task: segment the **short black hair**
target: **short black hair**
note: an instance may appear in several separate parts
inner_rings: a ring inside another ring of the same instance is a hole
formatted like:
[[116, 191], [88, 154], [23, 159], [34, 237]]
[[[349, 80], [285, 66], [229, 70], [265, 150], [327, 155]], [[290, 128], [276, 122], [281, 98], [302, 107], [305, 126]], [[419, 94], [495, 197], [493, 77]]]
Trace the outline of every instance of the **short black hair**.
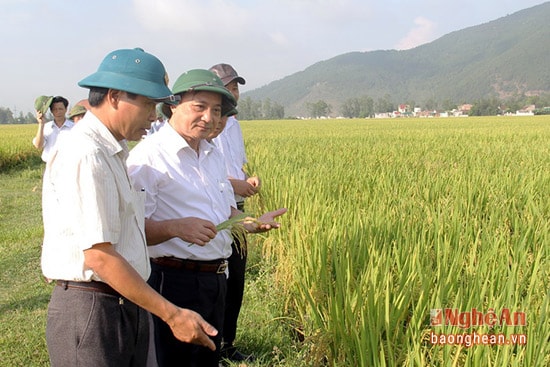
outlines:
[[[91, 87], [89, 92], [88, 101], [90, 105], [90, 106], [95, 107], [99, 106], [102, 102], [107, 94], [109, 90], [109, 88], [99, 87]], [[125, 92], [128, 96], [128, 98], [132, 99], [132, 100], [136, 99], [138, 95], [130, 92]]]
[[92, 87], [89, 91], [88, 101], [90, 105], [90, 106], [95, 107], [99, 106], [107, 94], [108, 90], [108, 88], [96, 87]]
[[69, 101], [65, 98], [61, 96], [55, 96], [52, 100], [51, 104], [50, 105], [50, 111], [55, 103], [57, 103], [62, 102], [66, 109], [68, 107], [69, 103]]

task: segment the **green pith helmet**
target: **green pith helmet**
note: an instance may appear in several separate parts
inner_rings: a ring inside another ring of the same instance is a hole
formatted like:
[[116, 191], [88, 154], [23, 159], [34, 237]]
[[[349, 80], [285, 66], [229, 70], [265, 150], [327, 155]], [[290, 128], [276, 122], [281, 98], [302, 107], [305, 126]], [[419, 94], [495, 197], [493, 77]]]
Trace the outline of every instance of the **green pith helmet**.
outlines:
[[229, 117], [234, 116], [238, 114], [238, 110], [235, 108], [232, 109], [225, 114], [224, 116], [228, 116]]
[[85, 114], [87, 111], [87, 110], [84, 106], [80, 105], [74, 105], [69, 112], [68, 117], [70, 119], [71, 119], [76, 116]]
[[139, 48], [133, 49], [123, 49], [114, 51], [108, 54], [104, 59], [96, 72], [85, 78], [78, 83], [79, 86], [87, 88], [97, 87], [120, 90], [144, 96], [155, 100], [164, 101], [175, 101], [171, 92], [167, 86], [168, 80], [166, 71], [163, 65], [159, 59]]
[[35, 106], [35, 110], [40, 112], [43, 114], [45, 114], [49, 108], [52, 102], [54, 97], [52, 96], [45, 96], [43, 95], [36, 98], [34, 106]]
[[[226, 115], [231, 110], [235, 108], [236, 104], [236, 100], [228, 89], [224, 85], [220, 78], [209, 70], [201, 69], [193, 69], [182, 74], [176, 81], [172, 89], [172, 93], [175, 95], [191, 91], [206, 91], [218, 93], [222, 96], [222, 115]], [[163, 103], [162, 110], [163, 114], [171, 118], [172, 113], [169, 107], [166, 103]]]

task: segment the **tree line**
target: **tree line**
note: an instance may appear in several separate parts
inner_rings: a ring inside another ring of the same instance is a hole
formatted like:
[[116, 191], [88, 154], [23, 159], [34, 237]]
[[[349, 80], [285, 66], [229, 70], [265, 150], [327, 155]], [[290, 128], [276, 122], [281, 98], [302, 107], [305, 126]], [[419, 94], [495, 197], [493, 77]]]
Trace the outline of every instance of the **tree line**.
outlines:
[[[310, 118], [328, 117], [334, 112], [340, 116], [348, 118], [365, 118], [374, 117], [376, 113], [384, 113], [396, 111], [398, 106], [392, 99], [390, 95], [386, 95], [375, 99], [366, 95], [347, 99], [340, 105], [338, 110], [334, 111], [332, 106], [324, 100], [319, 100], [315, 102], [306, 102], [305, 107]], [[529, 96], [521, 95], [505, 99], [501, 99], [494, 97], [484, 98], [471, 102], [472, 107], [468, 115], [475, 116], [487, 116], [511, 113], [521, 110], [524, 106], [533, 105], [537, 107], [535, 114], [549, 114], [549, 110], [543, 107], [550, 107], [550, 93]], [[238, 119], [243, 120], [269, 120], [286, 118], [284, 106], [268, 98], [262, 101], [254, 100], [249, 97], [240, 99], [238, 107]], [[29, 112], [25, 115], [21, 112], [15, 114], [8, 108], [0, 107], [0, 124], [31, 124], [36, 123], [36, 116]], [[427, 111], [451, 111], [459, 106], [450, 100], [438, 101], [430, 99], [421, 106], [413, 101], [404, 101], [400, 103], [413, 107], [418, 106]]]
[[35, 115], [29, 112], [25, 115], [20, 111], [19, 114], [15, 114], [8, 108], [0, 107], [0, 124], [29, 124], [38, 122]]
[[[305, 106], [307, 117], [314, 118], [327, 117], [334, 113], [345, 118], [367, 118], [374, 117], [376, 113], [389, 113], [398, 110], [398, 103], [394, 102], [391, 96], [387, 94], [376, 99], [366, 95], [347, 99], [336, 110], [326, 101], [321, 99], [315, 102], [306, 102]], [[549, 114], [549, 109], [544, 107], [550, 106], [550, 92], [542, 95], [519, 95], [504, 99], [494, 97], [484, 98], [469, 102], [463, 101], [460, 105], [470, 103], [472, 107], [468, 114], [472, 116], [488, 116], [514, 113], [529, 105], [536, 105], [535, 114]], [[239, 100], [238, 111], [239, 120], [258, 120], [281, 119], [285, 118], [284, 107], [277, 103], [270, 100], [257, 101], [247, 97]], [[413, 100], [399, 102], [412, 107], [420, 107], [425, 111], [449, 112], [458, 108], [459, 104], [448, 99], [441, 101], [430, 99], [419, 105]]]

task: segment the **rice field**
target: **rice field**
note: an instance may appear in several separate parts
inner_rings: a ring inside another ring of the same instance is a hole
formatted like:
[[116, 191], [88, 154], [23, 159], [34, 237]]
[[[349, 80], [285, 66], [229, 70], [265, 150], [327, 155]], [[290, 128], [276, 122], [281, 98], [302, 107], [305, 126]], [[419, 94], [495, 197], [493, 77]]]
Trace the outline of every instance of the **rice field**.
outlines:
[[[242, 122], [247, 144], [250, 170], [264, 178], [264, 191], [257, 203], [260, 208], [289, 207], [283, 229], [269, 236], [263, 252], [276, 263], [275, 280], [279, 288], [289, 322], [300, 335], [307, 350], [308, 365], [353, 366], [550, 366], [550, 234], [550, 120], [546, 117], [520, 118], [491, 118], [400, 120], [343, 120], [283, 121], [269, 125], [263, 122]], [[480, 323], [465, 329], [452, 320], [432, 327], [430, 315], [440, 309], [458, 310], [464, 319], [475, 312], [499, 316], [498, 325]], [[508, 345], [445, 345], [433, 342], [433, 334], [455, 339], [460, 335], [505, 335]], [[507, 323], [502, 310], [526, 313], [526, 325]], [[509, 340], [514, 333], [524, 335], [528, 341], [522, 345]]]
[[40, 160], [40, 152], [34, 148], [32, 144], [32, 138], [35, 136], [37, 128], [37, 124], [26, 124], [24, 125], [0, 125], [0, 172], [21, 164], [24, 164], [31, 160], [38, 161]]
[[[262, 192], [248, 203], [247, 211], [260, 212], [286, 206], [290, 211], [281, 218], [282, 228], [252, 240], [252, 246], [262, 251], [264, 268], [268, 271], [269, 292], [263, 294], [265, 307], [275, 307], [277, 316], [270, 323], [283, 325], [293, 336], [296, 353], [279, 362], [258, 363], [253, 366], [549, 366], [550, 360], [550, 116], [449, 119], [262, 121], [241, 121], [249, 161], [248, 172], [262, 177]], [[0, 159], [6, 150], [6, 126], [0, 125]], [[29, 145], [36, 128], [32, 124], [22, 142], [11, 144]], [[257, 324], [260, 331], [269, 327]]]

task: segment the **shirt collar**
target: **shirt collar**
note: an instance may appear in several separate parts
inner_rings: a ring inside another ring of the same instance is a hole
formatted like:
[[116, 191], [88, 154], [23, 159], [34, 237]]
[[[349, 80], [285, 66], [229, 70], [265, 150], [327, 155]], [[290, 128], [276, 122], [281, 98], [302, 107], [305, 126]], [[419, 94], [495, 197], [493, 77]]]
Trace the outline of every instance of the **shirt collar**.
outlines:
[[[163, 134], [158, 136], [163, 142], [162, 144], [165, 146], [167, 151], [173, 154], [177, 155], [180, 150], [188, 149], [192, 149], [184, 138], [178, 134], [172, 126], [168, 123], [166, 123], [165, 126], [156, 133], [154, 134]], [[200, 141], [199, 147], [199, 151], [205, 154], [209, 154], [214, 147], [204, 139]]]
[[125, 140], [118, 141], [105, 125], [89, 110], [76, 126], [78, 128], [82, 128], [84, 132], [96, 140], [104, 146], [110, 156], [122, 153], [123, 158], [127, 157], [129, 151]]
[[75, 125], [74, 122], [68, 119], [66, 119], [62, 126], [63, 127], [67, 127], [71, 128]]
[[62, 127], [58, 127], [54, 119], [49, 122], [51, 123], [51, 127], [60, 130], [64, 128], [71, 128], [75, 126], [74, 122], [68, 119], [66, 119], [62, 125], [60, 126]]

